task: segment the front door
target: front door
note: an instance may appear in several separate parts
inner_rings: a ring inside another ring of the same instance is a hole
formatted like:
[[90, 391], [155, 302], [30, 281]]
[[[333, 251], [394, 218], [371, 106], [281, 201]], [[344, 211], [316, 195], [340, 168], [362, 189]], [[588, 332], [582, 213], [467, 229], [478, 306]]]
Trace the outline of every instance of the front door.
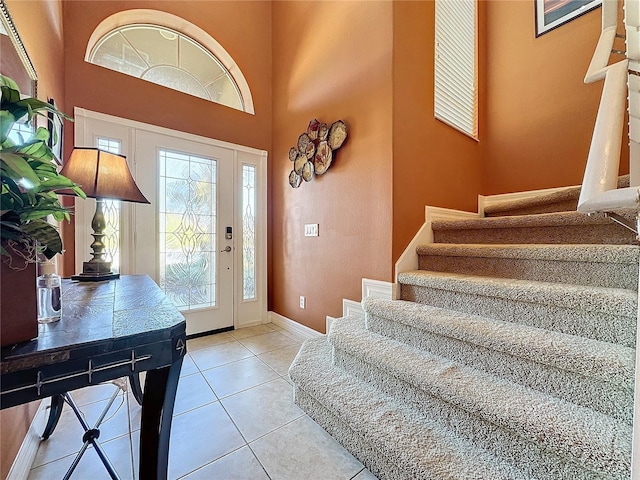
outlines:
[[[187, 334], [196, 334], [229, 327], [240, 327], [263, 323], [267, 320], [266, 257], [266, 152], [254, 149], [76, 108], [75, 113], [75, 144], [79, 146], [95, 146], [116, 153], [125, 155], [136, 182], [151, 204], [147, 205], [113, 201], [105, 201], [106, 233], [105, 240], [107, 257], [121, 274], [148, 274], [158, 283], [187, 318]], [[76, 266], [88, 259], [92, 217], [96, 207], [92, 199], [76, 200]]]
[[136, 155], [137, 169], [146, 173], [138, 176], [137, 183], [152, 205], [136, 205], [134, 225], [136, 234], [135, 272], [150, 274], [187, 318], [187, 334], [194, 334], [233, 326], [234, 234], [233, 230], [234, 180], [234, 158], [231, 150], [149, 132], [138, 132], [136, 136]]

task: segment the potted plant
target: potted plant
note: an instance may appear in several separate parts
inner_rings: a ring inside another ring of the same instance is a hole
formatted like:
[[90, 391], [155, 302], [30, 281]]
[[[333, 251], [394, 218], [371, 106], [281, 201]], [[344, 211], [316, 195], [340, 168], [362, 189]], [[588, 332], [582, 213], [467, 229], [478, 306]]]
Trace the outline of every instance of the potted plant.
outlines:
[[[69, 189], [84, 198], [82, 190], [66, 177], [59, 175], [52, 151], [47, 144], [50, 132], [41, 126], [26, 137], [14, 128], [19, 124], [34, 124], [38, 114], [47, 118], [46, 112], [50, 112], [62, 118], [70, 119], [53, 106], [36, 98], [22, 98], [16, 83], [8, 77], [0, 75], [0, 250], [1, 276], [0, 280], [1, 326], [0, 339], [3, 346], [32, 338], [37, 335], [37, 321], [35, 277], [37, 260], [43, 258], [50, 259], [64, 250], [58, 230], [46, 220], [50, 215], [57, 221], [70, 220], [70, 211], [61, 204], [55, 192], [61, 189]], [[27, 295], [26, 299], [20, 300], [18, 295]]]

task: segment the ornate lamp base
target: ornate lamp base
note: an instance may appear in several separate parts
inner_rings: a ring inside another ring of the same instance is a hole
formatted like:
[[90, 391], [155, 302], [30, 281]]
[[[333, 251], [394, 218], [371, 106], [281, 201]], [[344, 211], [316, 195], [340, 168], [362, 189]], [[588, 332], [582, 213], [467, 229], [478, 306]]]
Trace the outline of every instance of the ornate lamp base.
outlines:
[[117, 279], [120, 277], [120, 273], [113, 273], [111, 270], [111, 262], [104, 259], [105, 253], [105, 246], [103, 242], [105, 224], [102, 205], [104, 200], [96, 197], [96, 211], [93, 218], [92, 223], [94, 241], [91, 245], [93, 258], [87, 262], [83, 262], [83, 272], [70, 278], [73, 280], [81, 281], [90, 281], [94, 282]]
[[70, 278], [73, 280], [82, 281], [93, 281], [93, 282], [117, 279], [120, 277], [120, 273], [115, 273], [111, 271], [111, 262], [100, 262], [91, 260], [93, 261], [83, 262], [83, 272]]

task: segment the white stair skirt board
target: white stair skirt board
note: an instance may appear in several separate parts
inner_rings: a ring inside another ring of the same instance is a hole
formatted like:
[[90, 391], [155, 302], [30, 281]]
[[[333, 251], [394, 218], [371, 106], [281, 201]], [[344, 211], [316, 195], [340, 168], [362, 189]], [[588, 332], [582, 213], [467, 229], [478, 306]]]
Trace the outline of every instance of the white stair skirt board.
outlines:
[[269, 310], [269, 317], [271, 322], [289, 332], [305, 339], [310, 338], [316, 338], [323, 335], [323, 334], [317, 331], [279, 314]]
[[342, 316], [352, 316], [357, 317], [364, 318], [364, 310], [362, 309], [361, 302], [356, 301], [347, 299], [343, 299], [343, 311]]
[[[397, 289], [397, 284], [389, 282], [362, 278], [362, 299], [369, 297], [392, 300], [396, 299]], [[343, 309], [342, 316], [348, 316], [364, 318], [364, 310], [362, 309], [361, 302], [347, 299], [343, 299]], [[327, 332], [329, 331], [330, 323], [336, 318], [327, 317]]]
[[384, 281], [362, 278], [362, 299], [369, 297], [384, 299], [396, 299], [397, 284]]
[[336, 319], [336, 317], [326, 316], [325, 321], [325, 330], [327, 334], [330, 330], [332, 324]]
[[41, 434], [44, 430], [46, 423], [48, 412], [49, 400], [42, 400], [27, 433], [25, 436], [7, 477], [7, 480], [23, 480], [27, 478], [34, 462], [41, 439]]
[[416, 249], [419, 245], [433, 243], [434, 240], [431, 225], [433, 221], [440, 220], [450, 220], [472, 218], [481, 216], [477, 213], [430, 206], [425, 206], [425, 222], [403, 252], [399, 258], [395, 265], [395, 279], [397, 284], [397, 274], [418, 269], [418, 257]]

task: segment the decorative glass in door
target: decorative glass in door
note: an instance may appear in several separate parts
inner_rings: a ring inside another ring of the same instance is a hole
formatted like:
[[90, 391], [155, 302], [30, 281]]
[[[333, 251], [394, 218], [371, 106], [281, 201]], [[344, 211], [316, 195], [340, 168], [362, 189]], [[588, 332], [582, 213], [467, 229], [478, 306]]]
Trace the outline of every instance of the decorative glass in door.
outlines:
[[216, 279], [217, 259], [216, 244], [216, 228], [217, 206], [216, 202], [217, 160], [163, 149], [158, 149], [159, 165], [158, 215], [159, 229], [159, 280], [160, 286], [179, 309], [185, 311], [217, 307]]
[[256, 165], [251, 165], [243, 164], [242, 169], [242, 223], [243, 227], [242, 248], [243, 282], [243, 300], [254, 300], [256, 297], [256, 260], [255, 256], [256, 250], [256, 220], [255, 216], [256, 204]]
[[[103, 242], [105, 246], [105, 259], [111, 262], [111, 270], [114, 272], [120, 272], [120, 240], [121, 202], [118, 200], [105, 199], [103, 202], [103, 211], [105, 223]], [[121, 142], [118, 140], [101, 137], [97, 139], [97, 147], [105, 151], [115, 154], [121, 154]]]

